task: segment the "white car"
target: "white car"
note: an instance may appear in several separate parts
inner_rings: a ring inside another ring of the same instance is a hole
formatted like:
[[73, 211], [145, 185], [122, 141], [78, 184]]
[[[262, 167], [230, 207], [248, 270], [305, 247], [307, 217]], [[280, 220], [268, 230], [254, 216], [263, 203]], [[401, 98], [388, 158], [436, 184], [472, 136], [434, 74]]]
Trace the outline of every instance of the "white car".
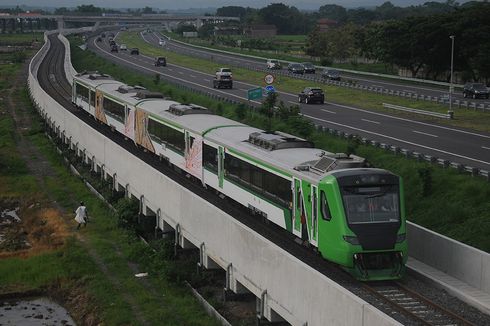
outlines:
[[121, 44], [120, 46], [120, 50], [123, 51], [127, 51], [127, 45], [125, 44]]
[[279, 61], [275, 59], [268, 59], [267, 62], [267, 69], [281, 69], [281, 65]]
[[166, 42], [165, 41], [164, 39], [159, 39], [159, 44], [160, 46], [164, 46]]

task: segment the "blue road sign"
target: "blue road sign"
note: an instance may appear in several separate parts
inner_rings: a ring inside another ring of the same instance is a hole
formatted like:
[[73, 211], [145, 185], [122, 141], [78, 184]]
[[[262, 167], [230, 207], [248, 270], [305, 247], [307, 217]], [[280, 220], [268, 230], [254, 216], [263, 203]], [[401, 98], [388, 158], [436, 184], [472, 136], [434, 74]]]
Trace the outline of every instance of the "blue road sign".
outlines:
[[266, 92], [269, 93], [274, 93], [275, 91], [275, 90], [274, 86], [270, 85], [267, 85], [265, 88]]

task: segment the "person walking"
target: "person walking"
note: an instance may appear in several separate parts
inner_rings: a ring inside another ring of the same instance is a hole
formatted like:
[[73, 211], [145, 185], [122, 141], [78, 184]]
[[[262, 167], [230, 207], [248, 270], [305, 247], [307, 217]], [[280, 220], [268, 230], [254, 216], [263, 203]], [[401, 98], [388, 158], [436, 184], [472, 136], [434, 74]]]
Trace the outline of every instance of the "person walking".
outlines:
[[78, 223], [77, 231], [80, 228], [81, 224], [84, 224], [85, 228], [86, 227], [88, 220], [88, 214], [87, 209], [83, 202], [80, 202], [80, 206], [76, 209], [75, 213], [76, 213], [75, 219]]

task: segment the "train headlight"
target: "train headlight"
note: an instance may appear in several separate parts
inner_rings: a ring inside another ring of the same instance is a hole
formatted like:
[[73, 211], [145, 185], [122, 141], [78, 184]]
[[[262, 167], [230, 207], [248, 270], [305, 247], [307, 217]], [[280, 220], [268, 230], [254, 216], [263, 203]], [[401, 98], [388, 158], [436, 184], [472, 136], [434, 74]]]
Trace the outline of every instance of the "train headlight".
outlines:
[[397, 235], [396, 243], [400, 243], [406, 240], [406, 234], [404, 233], [405, 234], [401, 234]]
[[358, 238], [355, 236], [348, 236], [344, 235], [343, 238], [345, 241], [353, 245], [358, 245], [360, 244]]

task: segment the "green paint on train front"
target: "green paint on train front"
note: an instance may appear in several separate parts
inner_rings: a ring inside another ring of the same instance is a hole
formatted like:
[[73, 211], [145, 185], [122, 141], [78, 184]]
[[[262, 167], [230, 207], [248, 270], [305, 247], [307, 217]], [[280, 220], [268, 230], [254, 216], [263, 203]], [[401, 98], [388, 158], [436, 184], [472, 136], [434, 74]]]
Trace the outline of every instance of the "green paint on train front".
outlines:
[[[395, 244], [394, 248], [390, 250], [365, 250], [359, 245], [352, 245], [344, 240], [342, 236], [356, 236], [348, 226], [344, 209], [343, 202], [338, 183], [334, 176], [330, 175], [324, 178], [320, 183], [319, 188], [319, 192], [324, 191], [327, 199], [329, 211], [330, 219], [320, 211], [318, 226], [319, 231], [318, 244], [318, 250], [324, 258], [340, 265], [355, 277], [359, 279], [366, 279], [354, 265], [354, 254], [359, 253], [382, 252], [390, 251], [402, 253], [403, 263], [400, 274], [403, 275], [405, 266], [408, 256], [407, 240]], [[397, 235], [402, 235], [406, 234], [406, 222], [403, 183], [400, 177], [400, 216], [401, 224]], [[368, 280], [375, 280], [398, 279], [401, 275], [392, 275], [392, 270], [370, 270]]]

